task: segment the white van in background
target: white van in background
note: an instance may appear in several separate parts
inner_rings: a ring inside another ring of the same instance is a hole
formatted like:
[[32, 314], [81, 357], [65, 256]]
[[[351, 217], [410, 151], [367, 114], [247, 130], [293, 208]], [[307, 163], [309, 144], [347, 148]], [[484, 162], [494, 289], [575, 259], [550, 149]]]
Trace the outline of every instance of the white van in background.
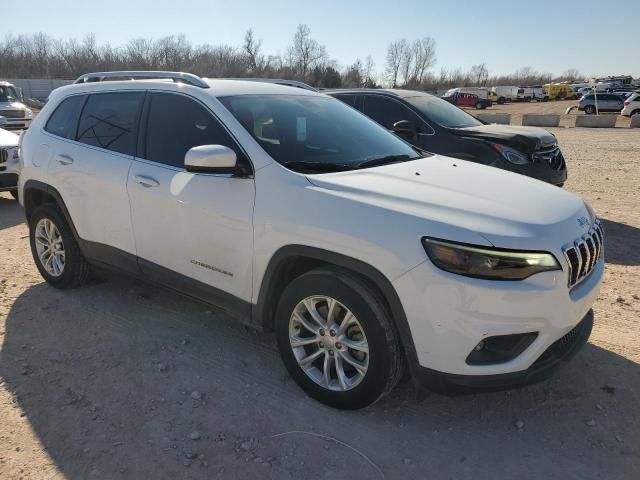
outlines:
[[519, 87], [515, 86], [497, 86], [490, 89], [498, 96], [497, 103], [500, 104], [505, 104], [503, 103], [514, 101], [518, 99], [518, 93]]

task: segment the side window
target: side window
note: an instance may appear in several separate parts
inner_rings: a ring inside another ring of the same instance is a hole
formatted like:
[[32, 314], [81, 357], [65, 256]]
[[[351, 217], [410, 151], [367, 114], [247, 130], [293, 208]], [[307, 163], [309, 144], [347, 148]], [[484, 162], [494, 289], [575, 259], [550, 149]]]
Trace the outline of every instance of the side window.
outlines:
[[362, 112], [389, 130], [392, 130], [394, 124], [399, 121], [406, 120], [413, 122], [417, 126], [419, 125], [417, 116], [404, 106], [397, 101], [376, 95], [366, 95], [364, 98], [364, 108]]
[[135, 155], [136, 132], [140, 109], [144, 98], [144, 92], [119, 92], [117, 93], [102, 93], [90, 95], [83, 109], [78, 128], [76, 140], [83, 143], [129, 155]]
[[352, 107], [357, 109], [358, 107], [357, 102], [358, 104], [358, 96], [356, 95], [342, 94], [338, 95], [335, 95], [335, 98], [351, 106]]
[[82, 95], [70, 97], [62, 101], [51, 115], [48, 120], [45, 126], [45, 131], [57, 136], [69, 139], [75, 139], [76, 129], [78, 122], [78, 118], [83, 104], [86, 97]]
[[151, 98], [148, 115], [145, 146], [141, 156], [146, 159], [177, 167], [183, 167], [185, 154], [190, 149], [196, 146], [207, 145], [224, 145], [234, 150], [238, 156], [238, 161], [241, 162], [242, 154], [229, 134], [209, 111], [194, 100], [182, 95], [166, 93], [154, 93]]

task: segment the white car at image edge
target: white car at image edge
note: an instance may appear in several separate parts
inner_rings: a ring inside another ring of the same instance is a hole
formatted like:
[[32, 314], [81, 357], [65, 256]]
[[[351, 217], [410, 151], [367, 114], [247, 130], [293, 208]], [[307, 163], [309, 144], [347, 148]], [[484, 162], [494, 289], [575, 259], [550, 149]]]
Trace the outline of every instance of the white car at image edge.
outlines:
[[[262, 82], [202, 79], [188, 74], [165, 72], [106, 72], [84, 75], [72, 85], [57, 89], [21, 140], [20, 200], [26, 211], [34, 260], [42, 276], [55, 288], [75, 288], [88, 280], [92, 265], [107, 265], [220, 306], [240, 321], [264, 331], [274, 331], [282, 360], [295, 381], [313, 398], [339, 408], [361, 408], [389, 393], [407, 369], [416, 385], [444, 391], [503, 388], [544, 379], [586, 344], [593, 322], [592, 306], [597, 297], [604, 270], [602, 225], [580, 197], [531, 178], [479, 164], [420, 152], [342, 102], [316, 92]], [[140, 78], [116, 82], [112, 77]]]
[[640, 115], [640, 93], [632, 93], [624, 102], [624, 106], [620, 113], [624, 116]]
[[5, 124], [4, 117], [0, 117], [0, 192], [10, 192], [17, 199], [17, 186], [19, 171], [19, 162], [17, 153], [17, 149], [19, 141], [19, 136], [14, 133], [3, 129], [3, 125]]

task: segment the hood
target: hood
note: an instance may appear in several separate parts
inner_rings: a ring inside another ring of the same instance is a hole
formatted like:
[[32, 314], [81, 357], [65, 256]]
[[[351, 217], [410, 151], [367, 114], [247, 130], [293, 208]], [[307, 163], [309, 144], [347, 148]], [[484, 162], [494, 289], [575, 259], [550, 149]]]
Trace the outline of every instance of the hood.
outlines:
[[0, 148], [5, 147], [14, 147], [18, 145], [19, 139], [19, 135], [6, 130], [0, 128]]
[[554, 135], [542, 128], [490, 124], [471, 127], [453, 129], [449, 130], [453, 133], [464, 137], [479, 138], [491, 141], [516, 148], [524, 153], [531, 153], [542, 148], [548, 148], [556, 146], [557, 141]]
[[437, 232], [447, 232], [447, 238], [453, 240], [470, 237], [464, 231], [478, 233], [496, 247], [552, 251], [551, 245], [559, 247], [583, 234], [578, 218], [584, 217], [593, 220], [582, 199], [562, 189], [525, 176], [499, 169], [461, 160], [436, 155], [423, 159], [366, 169], [307, 176], [308, 180], [326, 193], [396, 212], [423, 222], [424, 235], [433, 235]]

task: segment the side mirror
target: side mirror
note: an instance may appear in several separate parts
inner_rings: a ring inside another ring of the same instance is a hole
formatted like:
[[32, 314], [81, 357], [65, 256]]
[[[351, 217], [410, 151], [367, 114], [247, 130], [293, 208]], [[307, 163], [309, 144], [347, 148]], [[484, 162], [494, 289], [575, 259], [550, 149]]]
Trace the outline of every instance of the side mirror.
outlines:
[[202, 145], [190, 149], [185, 156], [184, 164], [187, 171], [197, 173], [234, 173], [237, 163], [237, 157], [235, 152], [229, 148], [221, 145]]
[[404, 138], [414, 139], [416, 137], [417, 131], [416, 127], [410, 122], [406, 120], [401, 120], [393, 124], [393, 132]]
[[0, 116], [0, 127], [6, 126], [8, 122], [7, 120], [4, 116]]

